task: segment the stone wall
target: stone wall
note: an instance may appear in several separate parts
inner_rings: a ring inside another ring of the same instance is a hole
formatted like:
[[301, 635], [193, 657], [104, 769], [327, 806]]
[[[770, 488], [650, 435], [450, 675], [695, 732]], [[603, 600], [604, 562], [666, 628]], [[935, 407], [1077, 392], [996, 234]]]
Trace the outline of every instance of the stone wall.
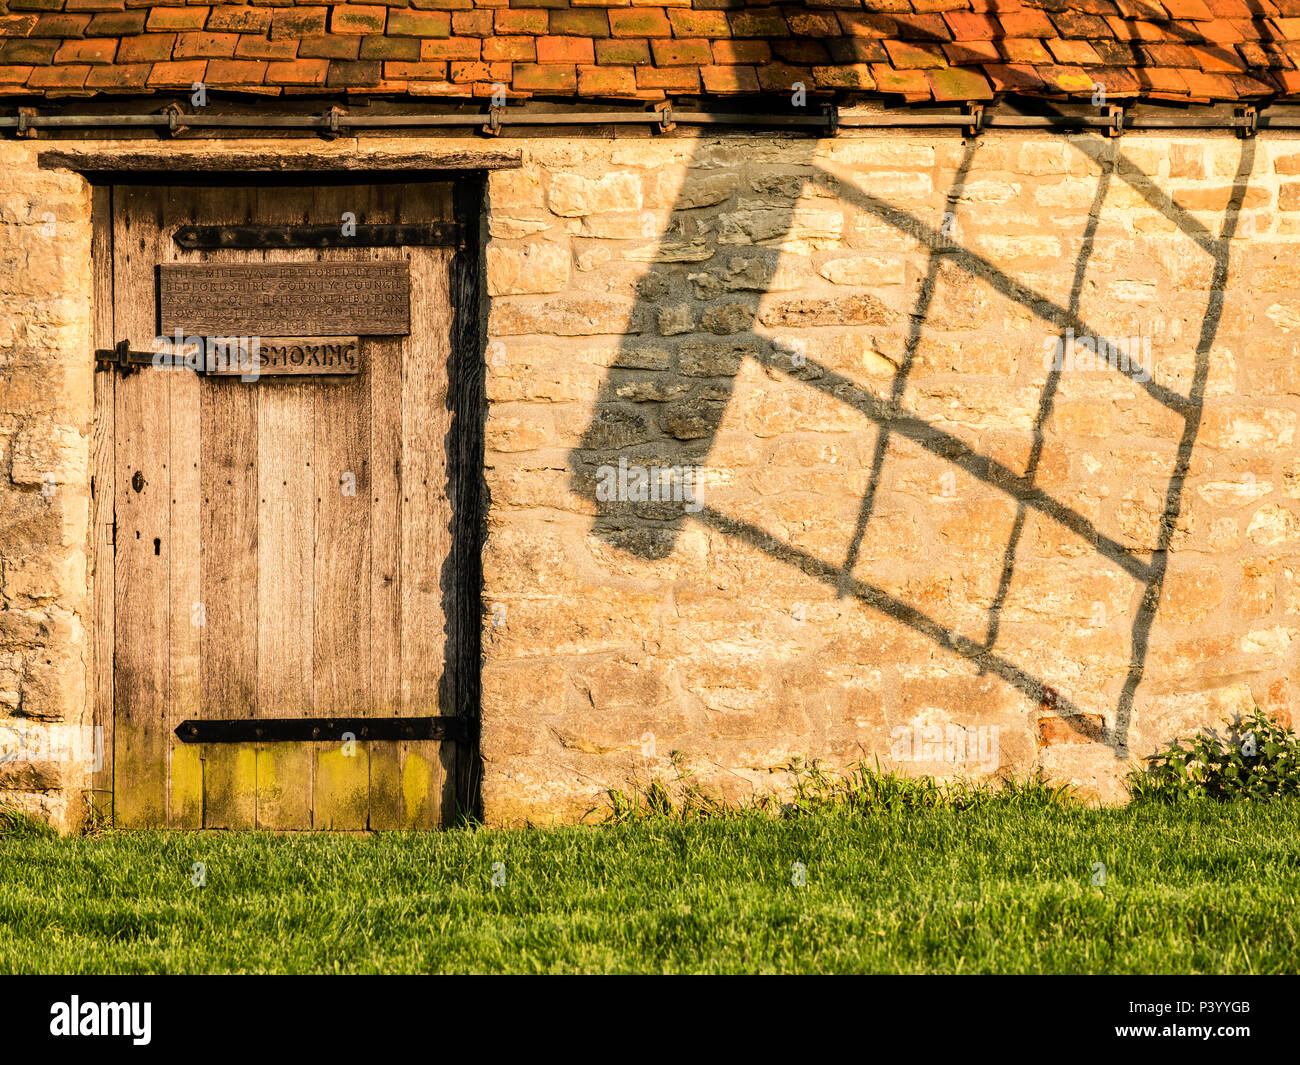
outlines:
[[[490, 190], [487, 476], [492, 502], [485, 560], [484, 785], [488, 817], [504, 823], [578, 817], [602, 806], [606, 789], [657, 779], [741, 798], [790, 784], [785, 767], [803, 758], [945, 776], [1045, 772], [1111, 802], [1130, 764], [1165, 740], [1259, 703], [1287, 720], [1300, 610], [1300, 487], [1295, 459], [1300, 305], [1292, 260], [1300, 227], [1300, 144], [1291, 138], [983, 136], [888, 133], [816, 143], [772, 138], [530, 144], [525, 169], [492, 175]], [[655, 503], [615, 472], [630, 467], [700, 478], [700, 495]], [[1086, 336], [1123, 342], [1113, 369], [1092, 367]]]
[[90, 358], [90, 190], [80, 176], [38, 170], [31, 146], [0, 141], [0, 749], [0, 800], [69, 830], [84, 820], [89, 758], [83, 759], [90, 724], [87, 693], [90, 662], [89, 530], [90, 448], [93, 401], [93, 366]]
[[[1300, 606], [1300, 481], [1294, 456], [1300, 377], [1293, 351], [1300, 311], [1291, 256], [1300, 232], [1300, 141], [1280, 134], [1092, 137], [987, 134], [975, 141], [919, 131], [809, 140], [687, 137], [471, 142], [523, 150], [524, 167], [489, 177], [486, 477], [491, 497], [484, 559], [483, 801], [493, 824], [580, 818], [634, 781], [688, 782], [735, 799], [786, 786], [795, 759], [949, 776], [1045, 772], [1113, 801], [1131, 761], [1171, 737], [1257, 703], [1288, 720]], [[90, 196], [82, 178], [37, 169], [35, 143], [0, 143], [0, 726], [89, 726]], [[0, 797], [71, 828], [85, 811], [83, 764], [19, 759], [0, 764]], [[1115, 369], [1087, 365], [1093, 337], [1122, 342]], [[668, 476], [661, 499], [641, 498], [639, 470]], [[1064, 335], [1076, 340], [1057, 371], [1051, 344]]]

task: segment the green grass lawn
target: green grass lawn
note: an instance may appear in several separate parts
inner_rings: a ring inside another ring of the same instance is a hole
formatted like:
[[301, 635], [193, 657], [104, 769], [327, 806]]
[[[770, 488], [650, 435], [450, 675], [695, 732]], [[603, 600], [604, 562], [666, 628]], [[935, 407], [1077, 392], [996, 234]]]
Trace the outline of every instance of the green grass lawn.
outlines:
[[[1112, 810], [993, 805], [971, 810], [810, 814], [782, 820], [756, 814], [684, 823], [665, 819], [598, 827], [513, 831], [459, 829], [433, 834], [355, 837], [124, 833], [63, 840], [23, 833], [0, 837], [0, 971], [5, 972], [1040, 972], [1297, 972], [1300, 961], [1300, 801], [1170, 808], [1147, 804]], [[493, 864], [504, 863], [506, 886], [492, 887]], [[206, 886], [190, 882], [195, 862], [206, 865]], [[806, 865], [805, 886], [791, 884], [794, 862]], [[1106, 885], [1093, 885], [1095, 862], [1105, 863]]]

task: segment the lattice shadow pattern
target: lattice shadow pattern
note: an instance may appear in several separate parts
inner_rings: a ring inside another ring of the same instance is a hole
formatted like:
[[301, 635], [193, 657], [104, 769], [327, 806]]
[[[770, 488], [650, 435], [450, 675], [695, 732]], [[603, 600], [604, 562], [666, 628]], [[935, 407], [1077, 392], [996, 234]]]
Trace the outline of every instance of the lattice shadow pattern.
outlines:
[[[1129, 660], [1112, 727], [1104, 737], [1118, 758], [1126, 758], [1135, 693], [1142, 679], [1151, 629], [1160, 603], [1169, 550], [1182, 506], [1183, 488], [1201, 421], [1203, 399], [1228, 276], [1229, 251], [1254, 163], [1254, 140], [1243, 139], [1231, 194], [1218, 237], [1164, 193], [1122, 151], [1118, 140], [1072, 138], [1070, 143], [1101, 169], [1075, 265], [1069, 300], [1062, 305], [1004, 272], [986, 258], [949, 240], [939, 219], [933, 225], [854, 184], [852, 172], [813, 159], [815, 142], [805, 142], [815, 182], [882, 222], [917, 239], [926, 257], [926, 268], [911, 315], [904, 355], [894, 375], [888, 398], [878, 397], [829, 367], [807, 358], [796, 379], [854, 407], [878, 427], [870, 474], [848, 550], [842, 562], [827, 561], [705, 503], [691, 518], [747, 544], [914, 630], [1055, 710], [1078, 731], [1088, 735], [1080, 707], [1053, 691], [1047, 678], [1035, 676], [995, 651], [1002, 613], [1011, 584], [1015, 557], [1031, 511], [1081, 537], [1143, 589], [1132, 623]], [[1026, 470], [1021, 473], [905, 408], [903, 396], [940, 278], [940, 261], [953, 264], [1028, 311], [1057, 333], [1104, 337], [1080, 316], [1080, 296], [1107, 193], [1115, 180], [1124, 182], [1212, 260], [1212, 273], [1207, 306], [1200, 325], [1191, 386], [1185, 395], [1152, 380], [1132, 382], [1158, 403], [1179, 416], [1182, 425], [1154, 548], [1146, 559], [1036, 483], [1046, 426], [1060, 387], [1060, 369], [1050, 370], [1040, 395]], [[900, 436], [1014, 500], [1015, 514], [983, 639], [962, 635], [887, 590], [853, 576], [876, 503], [887, 449], [892, 438]], [[571, 484], [576, 492], [594, 500], [594, 466], [617, 458], [602, 430], [603, 412], [622, 405], [610, 373], [603, 382], [588, 431], [570, 457]], [[739, 332], [765, 368], [794, 377], [789, 351], [756, 332], [757, 314]], [[617, 507], [598, 502], [595, 532], [610, 542], [626, 547]], [[976, 152], [975, 142], [967, 142], [947, 198], [951, 211], [959, 204]], [[725, 401], [702, 413], [708, 428], [699, 445], [707, 456], [724, 413]], [[673, 549], [674, 537], [638, 543], [632, 550], [646, 558], [663, 558]], [[768, 262], [766, 284], [775, 270]], [[789, 142], [792, 156], [800, 142]]]

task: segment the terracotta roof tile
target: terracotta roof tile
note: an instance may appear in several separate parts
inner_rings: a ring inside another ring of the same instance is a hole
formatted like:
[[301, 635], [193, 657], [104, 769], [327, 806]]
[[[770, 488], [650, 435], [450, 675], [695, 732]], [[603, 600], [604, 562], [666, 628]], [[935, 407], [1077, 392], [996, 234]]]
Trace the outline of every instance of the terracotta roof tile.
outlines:
[[913, 43], [889, 40], [885, 42], [885, 48], [894, 66], [900, 69], [917, 69], [939, 67], [945, 67], [947, 63], [941, 46], [930, 42], [919, 42]]
[[1200, 19], [1209, 20], [1214, 18], [1214, 14], [1203, 0], [1163, 0], [1163, 5], [1172, 17], [1176, 19]]
[[1101, 65], [1103, 61], [1098, 54], [1087, 41], [1079, 40], [1053, 40], [1046, 43], [1054, 58], [1062, 64]]
[[1012, 64], [1008, 65], [990, 65], [984, 69], [995, 90], [1002, 92], [1027, 93], [1039, 93], [1044, 90], [1045, 84], [1042, 78], [1037, 75], [1035, 67], [1024, 64]]
[[1272, 95], [1275, 91], [1272, 80], [1252, 73], [1248, 74], [1234, 74], [1227, 75], [1240, 97], [1251, 97]]
[[824, 41], [828, 52], [835, 63], [854, 65], [862, 63], [888, 63], [888, 55], [881, 41], [864, 38], [831, 38]]
[[1001, 62], [1002, 56], [996, 43], [990, 39], [986, 41], [965, 41], [948, 43], [941, 46], [950, 65], [959, 66]]
[[1058, 65], [1038, 68], [1036, 72], [1048, 88], [1065, 95], [1091, 95], [1095, 81], [1093, 76], [1080, 67]]
[[956, 68], [926, 70], [926, 75], [931, 87], [933, 98], [939, 101], [961, 101], [991, 99], [993, 94], [986, 80], [978, 71]]
[[1102, 67], [1090, 69], [1090, 73], [1098, 83], [1104, 85], [1107, 97], [1111, 99], [1141, 96], [1143, 84], [1132, 71], [1122, 67]]
[[978, 14], [972, 12], [952, 11], [944, 14], [943, 18], [951, 31], [952, 39], [958, 41], [981, 40], [990, 40], [1003, 35], [1003, 29], [998, 20], [990, 15]]
[[1142, 46], [1127, 41], [1099, 40], [1091, 41], [1093, 48], [1106, 64], [1123, 67], [1144, 66], [1149, 65], [1151, 61]]
[[[1052, 63], [1053, 59], [1041, 40], [1033, 39], [1024, 39], [1016, 40], [1007, 39], [996, 42], [1003, 57], [1012, 64], [1022, 64], [1035, 65]], [[1096, 42], [1099, 52], [1101, 44], [1109, 44], [1114, 42]]]
[[[1053, 13], [1051, 18], [1060, 36], [1069, 39], [1085, 39], [1094, 38], [1105, 39], [1110, 37], [1109, 28], [1105, 18], [1080, 12], [1061, 11]], [[1049, 37], [1054, 34], [1034, 34], [1038, 36]]]
[[149, 0], [0, 0], [0, 91], [5, 97], [188, 90], [198, 80], [216, 89], [256, 93], [365, 92], [480, 99], [502, 86], [510, 97], [615, 97], [650, 100], [677, 93], [744, 94], [785, 91], [797, 82], [816, 90], [872, 92], [913, 100], [980, 101], [995, 92], [1090, 97], [1096, 80], [1112, 95], [1216, 101], [1300, 93], [1300, 0], [810, 0], [804, 3], [749, 3], [739, 0], [344, 0], [249, 0], [154, 3]]
[[1148, 94], [1163, 94], [1167, 96], [1187, 96], [1191, 91], [1186, 81], [1176, 69], [1140, 68], [1133, 72], [1136, 79]]
[[1175, 43], [1159, 43], [1151, 42], [1140, 47], [1140, 52], [1146, 56], [1147, 62], [1140, 65], [1147, 66], [1175, 68], [1200, 66], [1196, 53], [1184, 45]]
[[1031, 9], [998, 10], [997, 18], [1003, 32], [1007, 37], [1042, 38], [1056, 36], [1057, 29], [1046, 13]]
[[905, 99], [918, 100], [931, 100], [930, 84], [922, 70], [902, 70], [882, 64], [873, 64], [870, 69], [879, 91], [888, 95], [902, 95]]

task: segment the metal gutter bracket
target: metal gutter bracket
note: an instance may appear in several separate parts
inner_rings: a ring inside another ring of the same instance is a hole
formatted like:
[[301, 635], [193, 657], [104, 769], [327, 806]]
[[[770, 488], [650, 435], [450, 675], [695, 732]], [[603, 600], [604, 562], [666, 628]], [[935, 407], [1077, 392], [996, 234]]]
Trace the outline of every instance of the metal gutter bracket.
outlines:
[[186, 131], [190, 128], [178, 121], [187, 114], [177, 102], [168, 103], [160, 112], [167, 117], [168, 121], [167, 133], [171, 136], [175, 136]]
[[17, 119], [16, 136], [20, 138], [33, 139], [37, 133], [31, 124], [31, 120], [36, 117], [37, 113], [36, 109], [32, 107], [19, 107], [17, 113]]
[[983, 104], [968, 104], [965, 113], [971, 118], [971, 122], [967, 127], [967, 135], [971, 137], [977, 137], [984, 131], [984, 121], [985, 109]]
[[833, 102], [825, 105], [825, 114], [827, 122], [827, 137], [837, 137], [839, 130], [839, 117], [838, 106]]
[[504, 112], [504, 106], [493, 104], [489, 108], [487, 117], [488, 121], [481, 127], [481, 131], [484, 135], [494, 137], [500, 136], [502, 128], [502, 116]]
[[348, 115], [347, 110], [338, 106], [334, 106], [321, 117], [328, 122], [328, 128], [322, 131], [322, 135], [327, 139], [334, 139], [341, 135], [342, 131], [340, 119]]
[[1254, 137], [1258, 131], [1258, 109], [1252, 105], [1248, 105], [1236, 110], [1235, 116], [1238, 122], [1238, 135], [1244, 139]]
[[1122, 136], [1125, 131], [1125, 111], [1123, 107], [1118, 105], [1110, 105], [1107, 110], [1107, 115], [1109, 122], [1107, 129], [1107, 135], [1111, 137]]
[[671, 132], [676, 128], [676, 124], [673, 120], [673, 112], [671, 102], [665, 102], [655, 106], [655, 111], [659, 119], [658, 132], [663, 133], [667, 133]]

